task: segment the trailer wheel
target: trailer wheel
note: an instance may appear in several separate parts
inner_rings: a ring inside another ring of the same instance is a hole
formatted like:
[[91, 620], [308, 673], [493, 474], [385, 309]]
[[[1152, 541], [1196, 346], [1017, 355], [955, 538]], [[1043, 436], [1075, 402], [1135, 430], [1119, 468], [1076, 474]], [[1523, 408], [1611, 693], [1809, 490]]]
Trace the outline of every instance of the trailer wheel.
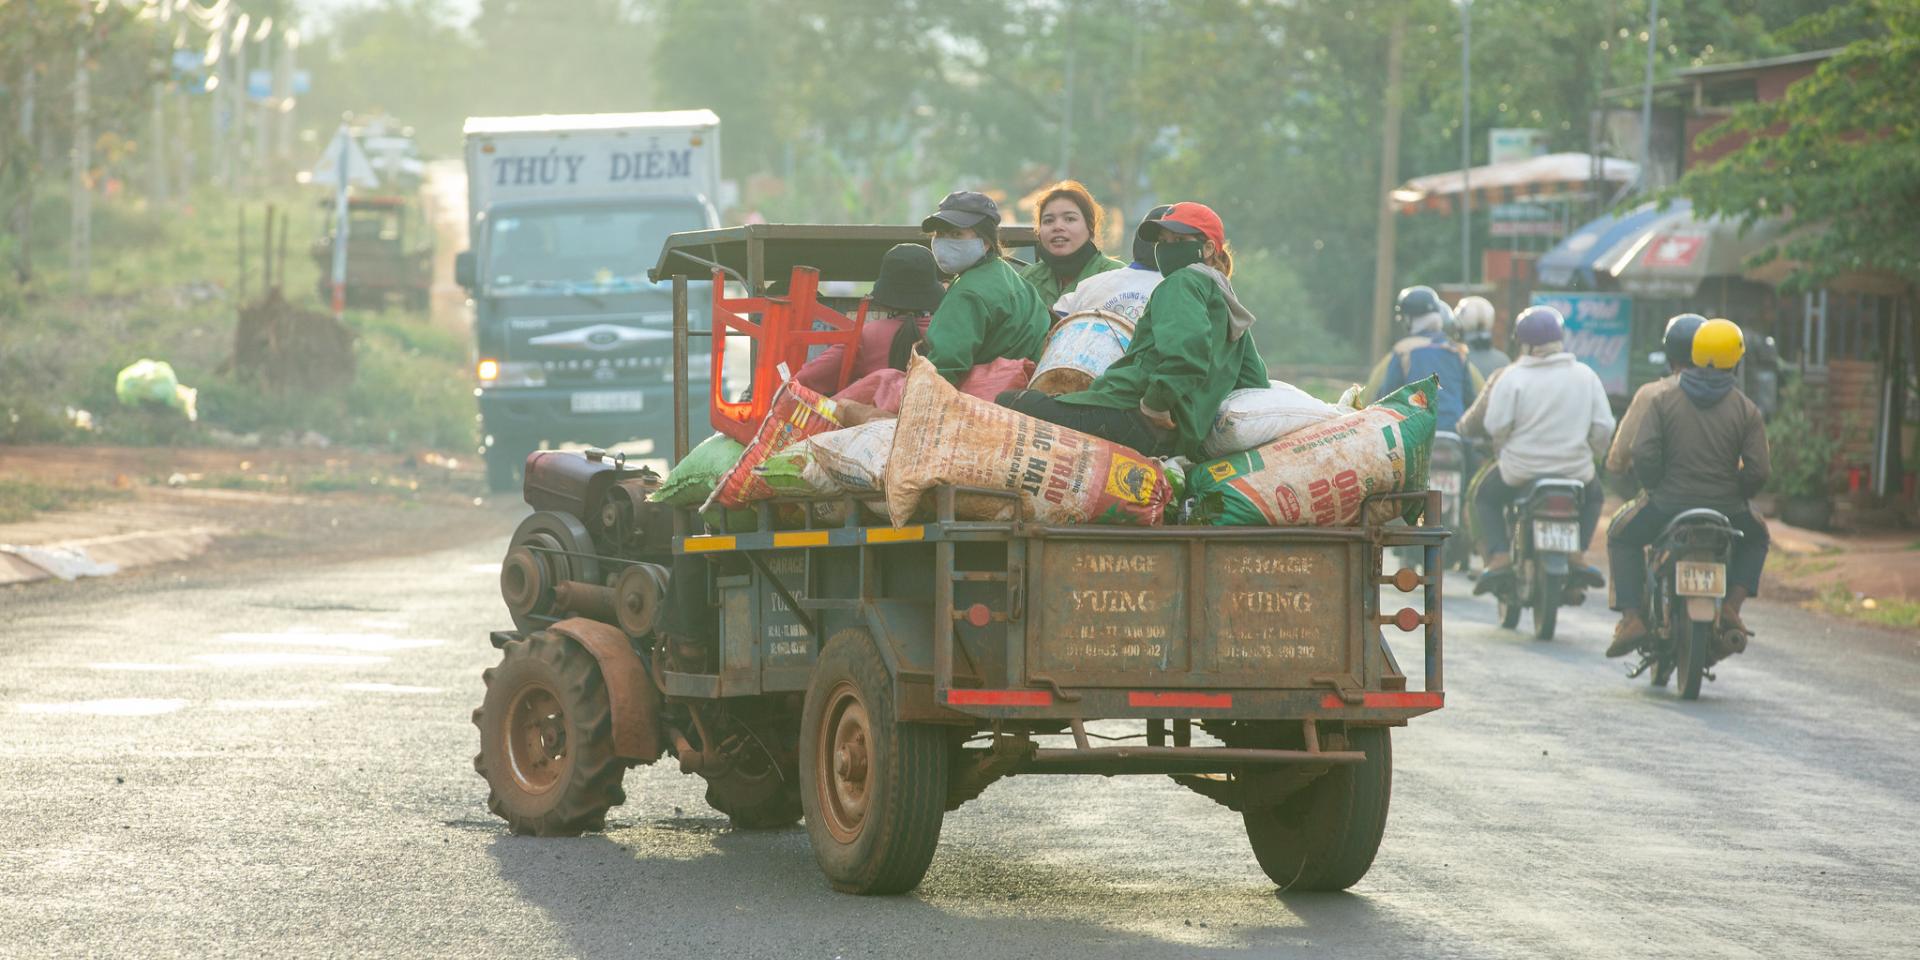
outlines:
[[949, 746], [940, 728], [899, 722], [889, 673], [869, 632], [855, 627], [830, 638], [816, 663], [804, 704], [800, 736], [800, 790], [811, 843], [819, 865], [835, 889], [855, 894], [890, 894], [908, 891], [919, 883], [932, 861], [943, 819], [950, 763]]
[[1250, 804], [1242, 811], [1250, 843], [1263, 870], [1282, 890], [1335, 891], [1349, 887], [1367, 874], [1383, 836], [1391, 790], [1391, 746], [1389, 732], [1386, 728], [1348, 728], [1349, 749], [1364, 751], [1368, 759], [1357, 765], [1337, 766], [1277, 806]]
[[481, 748], [474, 761], [475, 770], [489, 783], [488, 809], [505, 820], [515, 835], [570, 836], [604, 828], [606, 810], [625, 801], [622, 783], [625, 765], [613, 752], [610, 700], [597, 662], [588, 652], [562, 636], [543, 631], [505, 645], [501, 664], [482, 673], [488, 690], [471, 718], [480, 731]]
[[791, 826], [800, 820], [803, 813], [798, 785], [793, 771], [781, 771], [770, 766], [761, 771], [750, 773], [736, 768], [721, 776], [708, 778], [705, 796], [708, 805], [729, 817], [734, 827], [741, 830], [773, 830]]

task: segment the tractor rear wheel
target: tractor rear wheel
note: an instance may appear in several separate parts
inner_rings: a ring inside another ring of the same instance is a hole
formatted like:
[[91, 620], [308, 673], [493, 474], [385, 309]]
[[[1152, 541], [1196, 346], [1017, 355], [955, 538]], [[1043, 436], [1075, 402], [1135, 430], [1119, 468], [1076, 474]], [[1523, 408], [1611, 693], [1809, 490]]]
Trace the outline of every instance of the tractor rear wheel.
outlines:
[[836, 890], [859, 894], [895, 894], [915, 888], [931, 865], [943, 820], [951, 758], [950, 747], [940, 727], [898, 722], [892, 681], [871, 635], [863, 629], [847, 629], [831, 638], [819, 656], [805, 700], [801, 724], [799, 786], [811, 843], [820, 867]]
[[1261, 867], [1282, 890], [1335, 891], [1348, 888], [1366, 875], [1376, 854], [1384, 832], [1391, 790], [1392, 755], [1389, 731], [1385, 728], [1348, 728], [1348, 749], [1366, 753], [1364, 763], [1336, 766], [1276, 806], [1249, 803], [1242, 811], [1248, 838]]

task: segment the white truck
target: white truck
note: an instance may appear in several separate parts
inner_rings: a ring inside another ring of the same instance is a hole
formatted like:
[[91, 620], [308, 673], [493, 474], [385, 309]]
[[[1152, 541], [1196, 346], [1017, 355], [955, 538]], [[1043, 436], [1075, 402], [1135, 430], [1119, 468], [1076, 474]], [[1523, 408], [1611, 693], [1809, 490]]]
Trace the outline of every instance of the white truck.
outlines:
[[[656, 453], [670, 450], [673, 435], [671, 302], [669, 287], [646, 279], [667, 235], [716, 227], [720, 171], [719, 117], [707, 110], [642, 113], [469, 118], [464, 125], [469, 198], [469, 245], [456, 259], [456, 280], [471, 293], [476, 347], [475, 368], [489, 482], [496, 491], [517, 488], [526, 456], [545, 442], [585, 441], [604, 446], [635, 439], [652, 440]], [[708, 295], [702, 283], [689, 293], [694, 302]], [[690, 389], [705, 392], [704, 378]]]

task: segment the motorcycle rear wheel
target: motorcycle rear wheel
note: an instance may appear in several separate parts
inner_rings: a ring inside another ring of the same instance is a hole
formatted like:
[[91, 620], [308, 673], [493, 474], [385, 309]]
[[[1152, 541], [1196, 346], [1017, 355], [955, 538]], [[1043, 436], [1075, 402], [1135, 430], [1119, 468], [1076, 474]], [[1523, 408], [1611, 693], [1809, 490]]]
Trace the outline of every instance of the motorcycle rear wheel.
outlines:
[[1699, 624], [1683, 616], [1676, 619], [1674, 628], [1675, 672], [1679, 679], [1679, 696], [1685, 700], [1696, 700], [1699, 696], [1707, 661], [1711, 630], [1711, 624]]

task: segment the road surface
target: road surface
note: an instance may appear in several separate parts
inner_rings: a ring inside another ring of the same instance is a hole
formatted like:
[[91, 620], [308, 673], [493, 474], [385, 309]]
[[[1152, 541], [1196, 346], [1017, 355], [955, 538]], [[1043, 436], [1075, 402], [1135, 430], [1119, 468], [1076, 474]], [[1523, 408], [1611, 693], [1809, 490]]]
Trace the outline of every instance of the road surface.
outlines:
[[931, 873], [913, 896], [867, 900], [831, 893], [814, 866], [803, 829], [738, 834], [701, 802], [701, 783], [667, 763], [627, 774], [629, 804], [614, 809], [606, 834], [565, 841], [511, 837], [486, 810], [468, 713], [481, 697], [480, 670], [497, 659], [484, 634], [506, 623], [494, 577], [514, 512], [486, 509], [464, 548], [257, 574], [187, 572], [0, 592], [0, 948], [1, 956], [896, 957], [1177, 956], [1454, 957], [1914, 957], [1920, 954], [1920, 653], [1915, 635], [1871, 630], [1756, 601], [1754, 649], [1725, 667], [1700, 701], [1684, 704], [1600, 657], [1609, 621], [1593, 609], [1563, 613], [1560, 641], [1541, 643], [1492, 627], [1490, 607], [1455, 582], [1448, 608], [1448, 708], [1395, 734], [1398, 767], [1387, 837], [1373, 871], [1348, 895], [1279, 895], [1255, 865], [1236, 815], [1161, 778], [1012, 778], [950, 816]]

